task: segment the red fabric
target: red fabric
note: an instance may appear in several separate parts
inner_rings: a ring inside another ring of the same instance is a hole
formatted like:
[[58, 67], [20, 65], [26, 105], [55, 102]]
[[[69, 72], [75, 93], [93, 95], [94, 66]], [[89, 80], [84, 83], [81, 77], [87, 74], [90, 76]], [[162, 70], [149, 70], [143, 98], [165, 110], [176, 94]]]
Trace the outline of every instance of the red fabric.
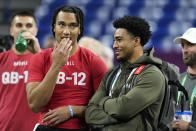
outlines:
[[[107, 69], [105, 65], [101, 59], [96, 56], [91, 52], [83, 48], [79, 47], [79, 48], [75, 54], [69, 58], [67, 63], [61, 70], [59, 74], [59, 80], [57, 77], [57, 83], [54, 90], [52, 97], [47, 107], [45, 107], [42, 111], [42, 115], [50, 109], [54, 109], [61, 106], [68, 105], [87, 105], [89, 100], [94, 93], [94, 92], [98, 87], [100, 82], [107, 70]], [[28, 82], [41, 82], [49, 69], [52, 63], [52, 59], [51, 54], [53, 50], [54, 49], [47, 49], [43, 51], [41, 52], [43, 53], [36, 54], [31, 60], [29, 70], [29, 77]], [[74, 118], [71, 119], [57, 126], [58, 128], [73, 129], [78, 129], [84, 125], [84, 119]], [[40, 117], [40, 119], [39, 123], [43, 124], [45, 123], [41, 123], [42, 117]]]
[[140, 74], [140, 72], [147, 66], [144, 65], [142, 65], [138, 67], [134, 73], [136, 75]]
[[3, 131], [32, 131], [38, 119], [38, 114], [33, 113], [29, 108], [27, 103], [27, 99], [25, 85], [27, 81], [29, 60], [32, 55], [33, 54], [23, 55], [18, 55], [14, 54], [13, 50], [8, 51], [3, 53], [0, 53], [0, 130]]

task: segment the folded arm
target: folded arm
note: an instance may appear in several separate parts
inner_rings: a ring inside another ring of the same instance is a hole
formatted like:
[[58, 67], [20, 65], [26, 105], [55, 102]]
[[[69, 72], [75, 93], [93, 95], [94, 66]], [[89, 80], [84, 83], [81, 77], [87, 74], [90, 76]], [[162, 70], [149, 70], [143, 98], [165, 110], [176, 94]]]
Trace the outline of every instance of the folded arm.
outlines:
[[104, 77], [100, 84], [100, 85], [94, 96], [92, 97], [87, 107], [85, 114], [85, 118], [87, 123], [93, 125], [104, 125], [117, 123], [118, 121], [114, 118], [105, 112], [103, 108], [103, 104], [102, 103], [106, 100], [104, 99], [111, 98], [106, 95], [105, 83], [106, 77], [109, 73], [107, 73]]
[[153, 70], [151, 71], [143, 74], [137, 81], [138, 81], [136, 85], [127, 94], [114, 98], [107, 96], [105, 87], [105, 83], [107, 76], [105, 77], [100, 86], [98, 90], [90, 101], [86, 111], [86, 119], [87, 123], [92, 124], [105, 124], [103, 125], [118, 123], [118, 120], [122, 121], [126, 121], [156, 101], [159, 97], [161, 91], [164, 91], [165, 84], [164, 83], [164, 78], [160, 70], [157, 74], [157, 70]]

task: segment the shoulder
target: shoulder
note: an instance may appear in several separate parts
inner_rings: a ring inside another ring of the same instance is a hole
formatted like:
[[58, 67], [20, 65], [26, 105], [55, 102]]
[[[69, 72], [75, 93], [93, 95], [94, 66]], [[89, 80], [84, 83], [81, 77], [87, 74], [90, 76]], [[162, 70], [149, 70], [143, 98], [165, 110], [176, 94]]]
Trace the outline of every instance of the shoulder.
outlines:
[[187, 73], [188, 72], [184, 72], [180, 74], [180, 77], [184, 77]]
[[38, 53], [35, 54], [39, 55], [43, 55], [46, 56], [51, 54], [53, 50], [53, 48], [49, 48], [47, 49], [42, 49], [42, 51]]
[[9, 54], [13, 53], [13, 50], [12, 49], [4, 52], [2, 52], [1, 51], [0, 56], [10, 55]]
[[156, 66], [154, 65], [147, 65], [146, 68], [146, 70], [143, 70], [149, 73], [156, 72], [154, 73], [160, 74], [158, 73], [162, 74], [161, 70]]
[[164, 76], [160, 69], [156, 66], [154, 65], [148, 65], [145, 70], [141, 73], [141, 77], [143, 77], [143, 75], [147, 76], [151, 79], [154, 80], [155, 79], [159, 79], [164, 81]]
[[10, 58], [12, 57], [10, 56], [13, 52], [13, 50], [10, 50], [0, 53], [0, 63], [4, 63], [6, 61]]
[[53, 48], [47, 48], [49, 49], [44, 49], [40, 52], [35, 54], [31, 57], [30, 62], [32, 65], [37, 65], [46, 63], [50, 62], [51, 54], [53, 50]]
[[38, 53], [37, 52], [34, 56], [35, 60], [36, 58], [45, 57], [49, 57], [51, 54], [53, 50], [53, 48], [49, 48], [47, 49], [42, 49], [42, 51]]

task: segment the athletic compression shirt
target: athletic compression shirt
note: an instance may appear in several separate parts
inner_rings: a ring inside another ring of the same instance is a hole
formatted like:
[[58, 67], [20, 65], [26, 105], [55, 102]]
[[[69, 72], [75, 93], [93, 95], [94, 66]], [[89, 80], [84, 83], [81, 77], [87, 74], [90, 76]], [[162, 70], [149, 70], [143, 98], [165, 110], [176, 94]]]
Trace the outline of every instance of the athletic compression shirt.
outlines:
[[[47, 106], [41, 111], [41, 115], [39, 123], [42, 124], [46, 124], [41, 122], [42, 120], [42, 116], [50, 109], [54, 109], [61, 106], [70, 105], [87, 105], [89, 100], [94, 93], [94, 92], [98, 87], [101, 80], [105, 73], [106, 73], [107, 69], [103, 61], [98, 57], [88, 50], [81, 47], [79, 47], [77, 51], [74, 55], [70, 57], [65, 65], [61, 70], [58, 75], [55, 88], [52, 96]], [[41, 82], [48, 71], [52, 63], [52, 59], [51, 54], [53, 50], [52, 48], [44, 50], [40, 53], [36, 54], [31, 60], [29, 70], [29, 77], [28, 82]], [[71, 129], [79, 129], [83, 126], [85, 126], [85, 124], [84, 119], [74, 117], [74, 118], [70, 119], [67, 121], [57, 126], [58, 128]]]

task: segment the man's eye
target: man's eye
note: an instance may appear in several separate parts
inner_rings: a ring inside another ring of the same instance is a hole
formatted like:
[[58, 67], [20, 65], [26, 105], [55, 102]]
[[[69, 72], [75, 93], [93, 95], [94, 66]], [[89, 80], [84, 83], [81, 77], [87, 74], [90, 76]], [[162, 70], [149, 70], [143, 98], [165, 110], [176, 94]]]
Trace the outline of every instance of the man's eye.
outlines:
[[27, 24], [26, 27], [29, 28], [33, 27], [33, 25], [31, 24]]
[[16, 27], [21, 28], [22, 26], [22, 24], [21, 23], [17, 23], [16, 26]]
[[62, 22], [58, 22], [60, 23], [57, 25], [64, 26], [66, 25]]
[[186, 44], [190, 47], [194, 46], [194, 44], [190, 43]]
[[78, 24], [77, 23], [73, 23], [69, 25], [71, 26], [69, 27], [74, 27], [72, 28], [77, 27], [78, 27]]

